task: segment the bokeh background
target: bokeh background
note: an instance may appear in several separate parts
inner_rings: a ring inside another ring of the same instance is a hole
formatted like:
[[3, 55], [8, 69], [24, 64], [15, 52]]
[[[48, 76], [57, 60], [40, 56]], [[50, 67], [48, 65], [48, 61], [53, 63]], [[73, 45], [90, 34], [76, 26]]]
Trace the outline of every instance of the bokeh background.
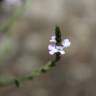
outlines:
[[14, 85], [0, 86], [0, 96], [96, 96], [96, 44], [95, 46], [96, 38], [96, 1], [94, 0], [0, 0], [1, 1], [0, 6], [0, 26], [5, 23], [7, 22], [7, 21], [12, 15], [15, 11], [15, 8], [17, 8], [21, 7], [24, 2], [27, 1], [26, 8], [20, 17], [16, 20], [15, 24], [11, 26], [10, 34], [7, 34], [3, 32], [0, 33], [0, 79], [4, 79], [26, 74], [29, 74], [33, 69], [38, 68], [47, 62], [53, 57], [49, 55], [48, 51], [48, 47], [50, 36], [55, 33], [54, 32], [55, 25], [59, 25], [62, 32], [62, 37], [65, 38], [69, 38], [71, 42], [71, 47], [65, 50], [66, 54], [62, 56], [61, 60], [58, 62], [57, 66], [53, 68], [49, 71], [48, 72], [37, 77], [34, 79], [35, 80], [22, 82], [21, 86], [22, 87], [18, 88]]

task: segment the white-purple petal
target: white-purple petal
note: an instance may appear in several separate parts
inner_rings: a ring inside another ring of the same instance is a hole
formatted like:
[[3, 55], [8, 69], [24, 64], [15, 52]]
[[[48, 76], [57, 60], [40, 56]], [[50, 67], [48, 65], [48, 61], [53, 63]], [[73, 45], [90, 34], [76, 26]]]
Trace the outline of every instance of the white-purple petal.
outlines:
[[63, 50], [58, 52], [62, 53], [61, 54], [61, 55], [65, 54], [65, 51]]
[[50, 40], [48, 41], [55, 43], [56, 43], [56, 39], [55, 41], [56, 36], [52, 36]]
[[64, 39], [62, 43], [62, 44], [64, 47], [65, 48], [69, 47], [71, 45], [71, 41], [70, 43], [69, 39]]
[[59, 50], [64, 50], [64, 47], [62, 46], [56, 46], [56, 49]]
[[52, 50], [55, 49], [55, 45], [51, 44], [48, 45], [48, 50]]
[[52, 51], [49, 51], [49, 54], [52, 55], [54, 54], [54, 51], [50, 50]]
[[54, 48], [55, 49], [49, 50], [49, 54], [52, 55], [56, 53], [57, 51], [58, 53], [58, 50]]

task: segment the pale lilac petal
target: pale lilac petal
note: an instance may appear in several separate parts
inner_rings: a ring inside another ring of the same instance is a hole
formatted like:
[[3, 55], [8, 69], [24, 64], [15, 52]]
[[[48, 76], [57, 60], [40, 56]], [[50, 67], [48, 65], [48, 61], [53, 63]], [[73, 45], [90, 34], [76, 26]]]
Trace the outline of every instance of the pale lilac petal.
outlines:
[[52, 51], [49, 51], [49, 54], [52, 55], [54, 54], [54, 51], [50, 50]]
[[64, 39], [62, 43], [62, 44], [64, 47], [65, 48], [69, 47], [71, 45], [71, 41], [70, 43], [69, 39]]
[[63, 51], [58, 51], [62, 54], [61, 55], [65, 54], [65, 53], [64, 49]]
[[56, 43], [56, 40], [48, 40], [51, 42]]
[[53, 35], [49, 41], [55, 43], [56, 43], [55, 37], [56, 39], [55, 35], [54, 37]]
[[51, 44], [48, 46], [48, 50], [52, 50], [55, 49], [55, 45]]
[[62, 46], [56, 46], [56, 49], [59, 50], [64, 50], [64, 47]]
[[50, 39], [55, 39], [57, 37], [54, 35], [50, 37], [52, 38]]
[[56, 53], [57, 52], [59, 51], [57, 49], [53, 49], [49, 51], [49, 54], [52, 55]]

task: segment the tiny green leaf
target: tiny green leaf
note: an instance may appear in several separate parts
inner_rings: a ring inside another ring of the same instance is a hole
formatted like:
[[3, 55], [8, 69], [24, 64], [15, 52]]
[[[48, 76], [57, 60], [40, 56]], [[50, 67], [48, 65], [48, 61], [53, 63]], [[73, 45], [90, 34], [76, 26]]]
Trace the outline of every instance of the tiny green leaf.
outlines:
[[15, 85], [19, 88], [20, 86], [20, 82], [18, 80], [14, 80]]

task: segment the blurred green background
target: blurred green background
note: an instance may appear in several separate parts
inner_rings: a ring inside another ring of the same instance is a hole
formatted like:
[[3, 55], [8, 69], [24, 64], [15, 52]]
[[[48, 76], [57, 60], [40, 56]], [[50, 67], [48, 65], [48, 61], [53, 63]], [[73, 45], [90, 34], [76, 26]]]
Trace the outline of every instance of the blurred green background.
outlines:
[[8, 34], [3, 32], [0, 33], [0, 80], [2, 79], [6, 80], [8, 78], [12, 78], [16, 76], [27, 74], [29, 74], [33, 69], [38, 68], [44, 64], [53, 57], [49, 55], [47, 46], [48, 47], [50, 36], [55, 33], [54, 32], [55, 25], [59, 25], [62, 32], [62, 38], [69, 38], [71, 42], [71, 47], [64, 51], [67, 53], [61, 58], [61, 59], [57, 66], [52, 69], [46, 73], [39, 76], [34, 79], [35, 80], [22, 82], [21, 86], [22, 87], [18, 88], [14, 85], [0, 86], [0, 96], [96, 96], [96, 44], [95, 46], [96, 38], [96, 1], [94, 0], [2, 0], [4, 1], [0, 3], [0, 26], [8, 22], [7, 21], [12, 17], [16, 10], [14, 9], [18, 8], [21, 9], [21, 7], [26, 1], [26, 6], [21, 15], [16, 19], [15, 23], [11, 25], [10, 29]]

